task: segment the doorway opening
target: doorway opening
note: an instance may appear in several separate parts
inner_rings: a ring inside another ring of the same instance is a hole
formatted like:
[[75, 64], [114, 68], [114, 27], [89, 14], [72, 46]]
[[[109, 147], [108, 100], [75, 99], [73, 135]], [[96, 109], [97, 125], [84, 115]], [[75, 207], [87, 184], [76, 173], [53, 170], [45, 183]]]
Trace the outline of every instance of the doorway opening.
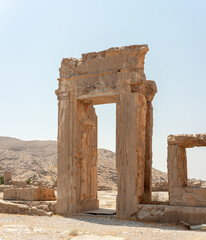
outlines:
[[114, 102], [113, 104], [95, 105], [95, 108], [98, 121], [98, 162], [98, 192], [99, 208], [102, 209], [116, 210], [117, 183], [116, 155], [116, 105]]
[[206, 147], [196, 147], [192, 148], [188, 148], [186, 149], [187, 153], [187, 184], [188, 186], [197, 187], [206, 187], [206, 180], [205, 169], [206, 151]]

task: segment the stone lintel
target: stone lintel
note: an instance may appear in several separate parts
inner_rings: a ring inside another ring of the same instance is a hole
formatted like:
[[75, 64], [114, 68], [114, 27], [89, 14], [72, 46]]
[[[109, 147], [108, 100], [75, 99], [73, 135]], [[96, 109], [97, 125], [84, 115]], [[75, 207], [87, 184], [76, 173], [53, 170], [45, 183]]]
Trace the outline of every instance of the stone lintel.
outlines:
[[103, 51], [97, 52], [93, 52], [85, 54], [82, 54], [82, 58], [78, 59], [74, 58], [64, 58], [62, 61], [60, 71], [60, 78], [70, 77], [78, 75], [84, 75], [90, 73], [97, 73], [99, 74], [105, 72], [126, 70], [135, 71], [139, 69], [144, 69], [144, 61], [145, 55], [149, 49], [147, 45], [134, 45], [130, 46], [111, 48]]
[[[120, 84], [116, 82], [112, 82], [112, 81], [107, 84], [106, 82], [101, 85], [100, 82], [89, 82], [85, 85], [86, 84], [78, 83], [77, 81], [77, 87], [68, 89], [68, 88], [65, 89], [64, 85], [57, 90], [55, 92], [58, 97], [58, 100], [63, 100], [69, 98], [71, 94], [70, 93], [74, 94], [75, 93], [78, 100], [89, 101], [93, 104], [95, 105], [100, 104], [112, 103], [116, 103], [116, 98], [118, 94], [124, 92], [139, 93], [145, 96], [147, 101], [148, 102], [152, 102], [153, 98], [157, 92], [156, 82], [149, 80], [143, 80], [141, 81], [136, 81], [138, 82], [131, 81], [124, 83]], [[66, 81], [65, 78], [64, 81]]]
[[169, 135], [167, 139], [169, 145], [177, 145], [181, 146], [185, 148], [190, 148], [195, 147], [206, 146], [206, 133], [202, 134], [191, 134], [173, 135]]

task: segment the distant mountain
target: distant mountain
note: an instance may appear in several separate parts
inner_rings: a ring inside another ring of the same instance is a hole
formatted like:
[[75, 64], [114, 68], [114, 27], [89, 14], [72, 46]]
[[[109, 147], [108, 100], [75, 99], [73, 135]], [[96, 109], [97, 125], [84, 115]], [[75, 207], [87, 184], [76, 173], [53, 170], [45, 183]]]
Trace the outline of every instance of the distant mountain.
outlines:
[[[0, 137], [0, 175], [2, 175], [6, 169], [13, 171], [13, 178], [16, 180], [24, 180], [29, 178], [34, 181], [38, 181], [47, 182], [53, 184], [56, 179], [57, 169], [57, 151], [56, 147], [57, 143], [56, 141], [23, 141], [15, 138], [5, 137]], [[116, 155], [114, 152], [104, 149], [98, 149], [98, 181], [99, 189], [116, 189], [117, 184], [116, 163]], [[159, 181], [167, 181], [167, 174], [153, 168], [153, 183]]]

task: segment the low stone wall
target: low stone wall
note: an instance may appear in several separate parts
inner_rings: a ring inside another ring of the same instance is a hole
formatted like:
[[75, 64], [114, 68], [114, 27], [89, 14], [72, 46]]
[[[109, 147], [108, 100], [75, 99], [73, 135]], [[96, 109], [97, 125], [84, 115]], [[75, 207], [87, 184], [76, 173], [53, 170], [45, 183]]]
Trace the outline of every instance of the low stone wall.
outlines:
[[10, 185], [0, 185], [0, 192], [2, 192], [6, 189], [12, 188], [14, 186]]
[[14, 181], [13, 179], [12, 184], [12, 185], [18, 188], [24, 188], [28, 187], [28, 186], [25, 181], [15, 181], [17, 180]]
[[32, 187], [30, 188], [15, 188], [5, 189], [4, 192], [3, 199], [6, 200], [15, 200], [32, 201], [52, 201], [56, 200], [54, 189], [45, 188], [41, 187]]
[[194, 187], [179, 187], [181, 188], [175, 187], [177, 188], [171, 188], [170, 195], [170, 205], [183, 206], [206, 207], [206, 188]]
[[141, 221], [152, 222], [163, 222], [180, 224], [180, 221], [184, 221], [190, 224], [202, 224], [206, 223], [206, 207], [187, 207], [179, 206], [159, 205], [141, 204], [137, 205], [137, 219]]
[[51, 211], [45, 211], [45, 209], [40, 209], [40, 206], [30, 206], [26, 204], [13, 203], [10, 201], [8, 201], [0, 200], [0, 213], [16, 214], [29, 215], [46, 216], [52, 216], [53, 214], [53, 212]]

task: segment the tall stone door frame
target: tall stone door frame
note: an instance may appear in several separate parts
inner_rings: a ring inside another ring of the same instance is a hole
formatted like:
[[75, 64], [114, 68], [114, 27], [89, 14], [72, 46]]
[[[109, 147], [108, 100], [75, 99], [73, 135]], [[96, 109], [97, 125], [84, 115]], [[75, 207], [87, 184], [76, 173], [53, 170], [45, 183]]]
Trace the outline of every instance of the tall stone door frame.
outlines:
[[63, 215], [68, 215], [98, 208], [99, 204], [97, 195], [97, 119], [93, 105], [111, 103], [116, 103], [116, 161], [118, 180], [117, 213], [118, 217], [128, 217], [137, 211], [137, 204], [151, 201], [151, 181], [152, 159], [152, 100], [156, 92], [156, 86], [154, 82], [146, 80], [144, 72], [144, 57], [148, 49], [147, 45], [135, 45], [133, 46], [118, 48], [112, 48], [102, 52], [83, 54], [81, 59], [77, 59], [71, 58], [63, 59], [60, 70], [59, 87], [56, 91], [59, 100], [58, 107], [58, 161], [57, 168], [58, 172], [57, 187], [57, 213]]

